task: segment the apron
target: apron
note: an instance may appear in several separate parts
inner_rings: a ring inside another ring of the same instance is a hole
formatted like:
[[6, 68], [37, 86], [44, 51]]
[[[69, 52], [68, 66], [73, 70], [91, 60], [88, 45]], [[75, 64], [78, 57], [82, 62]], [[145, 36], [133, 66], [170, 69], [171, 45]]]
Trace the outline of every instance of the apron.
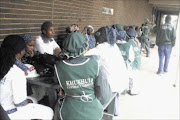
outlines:
[[85, 62], [76, 64], [67, 63], [66, 61], [61, 61], [56, 64], [56, 72], [62, 88], [65, 92], [65, 98], [62, 104], [62, 106], [60, 110], [60, 116], [62, 120], [70, 120], [68, 119], [75, 120], [87, 120], [91, 119], [96, 120], [101, 119], [103, 115], [103, 108], [101, 104], [97, 98], [96, 97], [94, 91], [94, 83], [98, 73], [98, 65], [96, 61], [94, 59], [88, 58]]

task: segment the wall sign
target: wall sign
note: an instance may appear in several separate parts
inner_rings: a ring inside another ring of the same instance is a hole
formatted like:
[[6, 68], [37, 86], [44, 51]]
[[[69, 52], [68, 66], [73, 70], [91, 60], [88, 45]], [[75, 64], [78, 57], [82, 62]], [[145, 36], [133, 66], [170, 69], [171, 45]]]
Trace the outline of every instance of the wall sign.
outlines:
[[109, 8], [103, 7], [102, 10], [103, 15], [104, 14], [108, 14], [113, 15], [113, 11], [115, 11], [111, 8]]

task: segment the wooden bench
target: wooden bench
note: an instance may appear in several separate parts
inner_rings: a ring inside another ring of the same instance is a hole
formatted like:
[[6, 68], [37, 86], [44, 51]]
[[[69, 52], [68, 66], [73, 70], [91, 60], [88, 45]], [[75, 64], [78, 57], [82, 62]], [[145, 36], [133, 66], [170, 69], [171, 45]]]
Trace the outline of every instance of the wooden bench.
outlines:
[[112, 120], [114, 116], [115, 104], [115, 99], [117, 95], [116, 91], [115, 93], [114, 91], [111, 98], [106, 104], [103, 105], [104, 110], [103, 117], [102, 119], [105, 120]]

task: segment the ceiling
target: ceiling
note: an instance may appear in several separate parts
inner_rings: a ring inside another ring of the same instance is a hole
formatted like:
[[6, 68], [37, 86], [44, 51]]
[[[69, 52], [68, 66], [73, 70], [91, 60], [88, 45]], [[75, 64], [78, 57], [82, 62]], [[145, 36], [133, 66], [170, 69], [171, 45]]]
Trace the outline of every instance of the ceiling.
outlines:
[[169, 12], [179, 12], [180, 10], [180, 0], [149, 0], [149, 4], [153, 5], [153, 7], [160, 11]]

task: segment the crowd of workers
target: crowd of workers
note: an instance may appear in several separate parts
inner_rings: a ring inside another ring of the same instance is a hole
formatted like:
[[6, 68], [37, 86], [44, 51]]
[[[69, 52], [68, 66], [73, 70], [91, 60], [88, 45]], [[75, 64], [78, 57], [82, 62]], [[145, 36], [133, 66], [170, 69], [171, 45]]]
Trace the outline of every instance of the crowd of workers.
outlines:
[[[47, 76], [56, 76], [60, 87], [59, 94], [64, 94], [63, 101], [58, 110], [59, 112], [58, 119], [101, 119], [103, 115], [103, 105], [107, 103], [114, 92], [118, 93], [115, 99], [115, 110], [114, 115], [119, 115], [119, 95], [122, 94], [127, 93], [131, 95], [137, 95], [140, 93], [139, 84], [139, 80], [141, 64], [141, 52], [145, 53], [147, 58], [150, 55], [148, 34], [155, 25], [145, 18], [145, 23], [140, 27], [133, 25], [127, 26], [126, 24], [124, 27], [120, 24], [115, 24], [111, 26], [104, 26], [100, 28], [95, 32], [93, 27], [91, 25], [85, 26], [81, 32], [77, 24], [73, 24], [66, 28], [66, 35], [61, 45], [58, 44], [54, 39], [54, 27], [52, 23], [48, 21], [43, 23], [41, 27], [41, 35], [35, 39], [31, 34], [15, 35], [8, 35], [4, 40], [0, 48], [0, 104], [10, 119], [53, 119], [54, 113], [50, 107], [40, 104], [36, 101], [41, 101], [46, 94], [47, 89], [31, 85], [27, 85], [26, 77], [32, 75], [30, 74], [35, 73], [42, 77]], [[156, 43], [159, 47], [159, 57], [163, 54], [161, 49], [167, 49], [163, 47], [169, 45], [168, 50], [175, 44], [175, 35], [171, 35], [171, 31], [174, 31], [174, 27], [170, 23], [170, 18], [168, 15], [166, 24], [167, 23], [157, 35], [157, 39]], [[159, 67], [158, 74], [162, 74], [162, 59], [161, 58]], [[169, 59], [168, 57], [165, 64], [164, 72], [167, 72], [167, 68]], [[166, 33], [166, 38], [161, 38], [165, 35]], [[164, 53], [170, 56], [170, 51], [169, 53]], [[163, 41], [169, 41], [163, 44]], [[172, 37], [173, 42], [170, 42]]]

